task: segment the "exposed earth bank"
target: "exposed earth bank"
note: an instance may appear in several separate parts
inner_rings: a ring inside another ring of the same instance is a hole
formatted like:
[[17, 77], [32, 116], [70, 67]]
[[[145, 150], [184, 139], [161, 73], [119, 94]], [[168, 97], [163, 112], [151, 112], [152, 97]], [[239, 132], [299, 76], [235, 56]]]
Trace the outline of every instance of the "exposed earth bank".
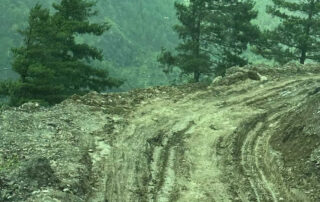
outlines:
[[18, 108], [3, 108], [0, 112], [0, 201], [91, 201], [95, 202], [160, 201], [320, 201], [320, 66], [312, 65], [297, 66], [293, 64], [283, 67], [250, 66], [243, 68], [230, 68], [225, 78], [216, 78], [210, 86], [196, 84], [172, 87], [158, 87], [125, 93], [105, 94], [91, 93], [83, 97], [75, 96], [51, 108], [43, 108], [34, 103], [28, 103]]

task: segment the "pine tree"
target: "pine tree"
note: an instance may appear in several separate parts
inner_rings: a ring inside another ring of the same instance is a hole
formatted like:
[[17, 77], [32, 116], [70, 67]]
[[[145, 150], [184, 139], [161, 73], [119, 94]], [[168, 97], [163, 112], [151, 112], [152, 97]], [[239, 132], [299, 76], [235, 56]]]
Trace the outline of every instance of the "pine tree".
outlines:
[[251, 21], [257, 17], [257, 11], [254, 10], [254, 2], [251, 0], [223, 0], [221, 1], [210, 1], [209, 6], [210, 12], [207, 20], [211, 22], [208, 28], [209, 36], [208, 42], [213, 44], [213, 51], [216, 65], [215, 70], [215, 75], [224, 75], [227, 68], [234, 66], [243, 66], [248, 64], [248, 60], [241, 55], [246, 49], [247, 51], [248, 44], [252, 43], [259, 37], [259, 30], [257, 26], [252, 24]]
[[17, 72], [20, 76], [20, 80], [12, 86], [11, 95], [11, 103], [15, 105], [21, 104], [30, 100], [41, 100], [41, 98], [48, 100], [50, 95], [57, 93], [59, 96], [59, 92], [63, 90], [61, 85], [59, 83], [55, 83], [55, 76], [53, 70], [44, 64], [54, 61], [52, 49], [48, 47], [48, 40], [51, 36], [54, 28], [52, 25], [48, 9], [44, 9], [38, 3], [30, 12], [28, 22], [28, 26], [26, 29], [19, 31], [22, 36], [24, 36], [24, 45], [21, 47], [13, 49], [14, 59], [13, 66], [13, 70]]
[[160, 63], [164, 64], [166, 71], [172, 69], [173, 66], [178, 66], [183, 72], [194, 73], [194, 80], [199, 82], [200, 74], [213, 72], [217, 75], [224, 75], [227, 68], [238, 65], [239, 66], [245, 66], [249, 61], [240, 55], [247, 49], [248, 44], [253, 42], [259, 37], [259, 30], [257, 26], [251, 24], [251, 21], [257, 17], [257, 13], [254, 9], [254, 3], [250, 0], [190, 0], [189, 4], [176, 3], [177, 16], [181, 24], [174, 27], [182, 42], [175, 50], [179, 53], [175, 55], [169, 51], [163, 50], [158, 60]]
[[52, 18], [54, 23], [58, 26], [58, 31], [55, 38], [55, 44], [59, 45], [59, 50], [61, 54], [59, 63], [56, 63], [56, 68], [62, 83], [64, 83], [66, 89], [70, 95], [73, 91], [78, 92], [89, 89], [100, 91], [105, 90], [106, 87], [110, 87], [118, 84], [115, 80], [108, 77], [108, 73], [104, 70], [92, 67], [89, 62], [91, 60], [102, 60], [102, 52], [96, 48], [85, 44], [80, 44], [76, 43], [75, 37], [79, 35], [88, 34], [100, 36], [111, 27], [106, 23], [99, 24], [97, 23], [90, 23], [88, 19], [98, 13], [92, 9], [95, 3], [84, 0], [61, 0], [61, 4], [53, 4], [53, 6], [57, 11]]
[[101, 51], [86, 44], [80, 44], [76, 43], [76, 36], [83, 34], [91, 34], [99, 36], [109, 29], [109, 25], [105, 23], [101, 24], [89, 22], [89, 17], [93, 16], [97, 13], [93, 9], [94, 3], [83, 0], [61, 0], [60, 4], [52, 4], [56, 11], [54, 15], [50, 15], [49, 10], [43, 8], [38, 4], [31, 9], [28, 22], [28, 27], [24, 30], [20, 32], [24, 38], [24, 43], [22, 47], [13, 49], [14, 57], [13, 69], [20, 75], [20, 79], [13, 88], [11, 97], [13, 105], [17, 105], [32, 100], [53, 104], [57, 103], [73, 94], [82, 94], [90, 90], [102, 91], [109, 87], [121, 84], [117, 80], [110, 78], [106, 70], [93, 67], [90, 65], [90, 61], [95, 59], [102, 60], [102, 55]]
[[175, 5], [176, 10], [176, 14], [180, 24], [175, 25], [174, 29], [178, 34], [181, 42], [176, 49], [177, 53], [175, 56], [171, 52], [163, 50], [161, 54], [157, 60], [161, 63], [167, 65], [167, 67], [178, 66], [183, 72], [188, 74], [192, 73], [194, 81], [198, 82], [202, 73], [206, 73], [210, 72], [210, 68], [211, 64], [210, 56], [205, 52], [206, 46], [206, 42], [204, 39], [206, 34], [205, 31], [207, 25], [204, 23], [207, 11], [207, 0], [191, 0], [188, 4], [176, 2]]
[[299, 63], [304, 64], [308, 60], [319, 62], [320, 60], [320, 43], [319, 39], [320, 31], [320, 1], [316, 0], [309, 0], [292, 2], [285, 0], [272, 0], [274, 5], [267, 8], [267, 12], [274, 17], [278, 17], [280, 20], [280, 24], [273, 30], [267, 30], [263, 32], [262, 39], [256, 46], [255, 51], [256, 52], [266, 58], [273, 59], [279, 63], [282, 64], [292, 61], [299, 61]]

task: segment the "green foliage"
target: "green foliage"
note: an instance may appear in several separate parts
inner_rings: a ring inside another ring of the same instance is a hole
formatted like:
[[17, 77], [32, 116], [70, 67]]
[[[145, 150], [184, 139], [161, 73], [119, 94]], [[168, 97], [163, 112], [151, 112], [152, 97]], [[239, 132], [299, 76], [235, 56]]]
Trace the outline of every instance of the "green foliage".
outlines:
[[19, 159], [18, 156], [17, 156], [13, 154], [13, 155], [11, 154], [9, 158], [7, 158], [1, 162], [0, 160], [0, 173], [8, 170], [12, 170], [18, 167], [20, 162], [19, 163]]
[[[174, 10], [173, 0], [149, 1], [142, 0], [128, 1], [109, 0], [107, 1], [97, 1], [97, 5], [98, 15], [92, 16], [91, 21], [94, 22], [108, 21], [112, 26], [109, 30], [99, 37], [90, 36], [89, 34], [77, 35], [75, 40], [79, 43], [85, 43], [103, 50], [103, 59], [102, 63], [109, 63], [108, 68], [110, 75], [115, 76], [121, 75], [126, 81], [125, 88], [121, 87], [119, 90], [146, 87], [153, 85], [161, 85], [168, 84], [167, 78], [158, 67], [160, 65], [156, 62], [155, 55], [158, 54], [162, 46], [170, 48], [177, 44], [177, 35], [171, 30], [176, 21]], [[25, 28], [27, 25], [26, 21], [28, 14], [28, 10], [35, 5], [36, 1], [32, 0], [2, 0], [4, 1], [0, 9], [0, 14], [5, 20], [0, 26], [0, 48], [3, 52], [0, 56], [0, 80], [8, 78], [18, 78], [11, 72], [1, 71], [2, 68], [10, 68], [12, 59], [11, 47], [16, 47], [21, 45], [22, 37], [16, 33], [17, 28]], [[49, 8], [51, 12], [55, 10], [50, 6], [54, 2], [59, 2], [56, 0], [40, 1], [44, 8]], [[156, 74], [156, 78], [151, 77]]]
[[92, 9], [94, 3], [83, 0], [61, 0], [60, 4], [52, 4], [56, 11], [54, 15], [50, 15], [49, 9], [43, 8], [38, 4], [31, 9], [27, 28], [20, 31], [20, 33], [24, 38], [24, 43], [21, 47], [13, 49], [14, 58], [13, 69], [20, 75], [20, 79], [14, 86], [11, 95], [10, 93], [12, 105], [19, 105], [30, 100], [37, 100], [51, 104], [57, 103], [69, 96], [76, 93], [81, 94], [90, 90], [103, 91], [108, 87], [117, 86], [121, 83], [114, 79], [109, 78], [107, 71], [100, 68], [96, 68], [90, 65], [90, 61], [95, 59], [102, 60], [102, 55], [101, 51], [84, 43], [80, 44], [76, 42], [75, 37], [82, 34], [89, 34], [99, 36], [109, 29], [109, 25], [105, 23], [90, 23], [88, 18], [96, 14]]
[[0, 95], [5, 96], [9, 95], [9, 83], [7, 82], [0, 82]]
[[234, 66], [243, 66], [248, 64], [248, 59], [242, 54], [246, 51], [249, 44], [254, 43], [259, 36], [259, 30], [258, 26], [252, 24], [252, 21], [257, 18], [258, 14], [254, 9], [255, 3], [251, 0], [241, 1], [235, 0], [233, 1], [210, 1], [209, 8], [211, 12], [209, 14], [208, 21], [213, 23], [212, 24], [207, 31], [209, 32], [209, 41], [215, 50], [213, 53], [214, 55], [216, 65], [215, 70], [215, 75], [224, 75], [227, 68]]
[[[284, 24], [285, 20], [275, 15], [271, 16], [265, 11], [267, 6], [276, 7], [285, 14], [307, 19], [307, 13], [291, 10], [284, 7], [279, 7], [271, 1], [261, 0], [247, 1], [234, 0], [230, 1], [204, 0], [192, 1], [197, 3], [206, 2], [208, 7], [198, 8], [203, 11], [202, 15], [204, 24], [201, 24], [200, 53], [199, 57], [192, 57], [192, 48], [197, 47], [181, 35], [178, 41], [179, 30], [182, 34], [192, 33], [187, 29], [183, 31], [183, 26], [192, 28], [191, 23], [197, 22], [189, 19], [182, 8], [180, 13], [186, 17], [183, 25], [175, 14], [174, 0], [148, 1], [143, 0], [127, 1], [109, 0], [107, 1], [97, 1], [98, 16], [93, 10], [87, 11], [91, 22], [109, 21], [112, 27], [106, 32], [97, 37], [89, 33], [75, 34], [73, 39], [79, 44], [86, 44], [90, 47], [96, 47], [104, 51], [101, 55], [102, 62], [84, 63], [89, 66], [98, 66], [102, 69], [108, 69], [111, 75], [125, 79], [124, 85], [111, 91], [125, 91], [134, 88], [142, 88], [155, 85], [167, 85], [171, 83], [177, 84], [190, 79], [195, 69], [201, 71], [201, 80], [211, 71], [218, 75], [223, 75], [226, 69], [235, 65], [241, 66], [250, 63], [264, 63], [273, 64], [273, 60], [283, 63], [292, 60], [297, 60], [301, 52], [296, 48], [285, 45], [286, 37], [291, 40], [291, 35], [295, 34], [296, 30], [290, 31], [288, 26], [276, 34], [267, 34], [278, 27], [279, 23]], [[29, 9], [35, 5], [35, 0], [4, 0], [0, 6], [0, 16], [3, 21], [0, 25], [0, 48], [2, 52], [0, 58], [0, 80], [7, 78], [18, 78], [9, 71], [1, 71], [4, 68], [10, 68], [12, 55], [9, 48], [20, 46], [24, 35], [20, 35], [15, 31], [19, 28], [26, 30], [29, 24], [25, 20], [28, 14]], [[31, 48], [28, 54], [41, 55], [49, 61], [50, 55], [55, 53], [51, 60], [56, 62], [56, 66], [63, 66], [66, 61], [62, 62], [53, 50], [42, 49], [39, 47], [38, 52], [31, 53]], [[29, 73], [33, 75], [43, 75], [40, 70], [48, 67], [49, 62], [33, 64]], [[80, 82], [80, 72], [66, 71], [59, 73], [63, 75], [69, 74], [71, 76], [65, 76], [65, 82], [71, 82], [69, 78]], [[48, 79], [59, 88], [64, 89], [64, 85], [60, 86], [64, 81], [58, 80], [55, 75], [46, 74], [43, 80]], [[62, 32], [55, 36], [50, 35], [53, 41], [60, 41], [58, 47], [65, 46], [62, 39], [69, 34]], [[54, 2], [61, 2], [56, 0], [41, 1], [42, 6], [49, 9], [52, 14], [58, 10], [50, 6]], [[308, 51], [306, 55], [308, 61], [318, 61], [314, 59], [317, 54], [315, 45], [313, 56]], [[258, 41], [257, 26], [263, 31], [262, 39]], [[50, 25], [41, 31], [50, 34]], [[94, 59], [85, 57], [79, 60], [81, 62]], [[319, 27], [313, 20], [312, 29]], [[176, 33], [171, 29], [174, 24], [180, 24], [175, 27]], [[292, 23], [299, 27], [302, 21]], [[162, 63], [164, 73], [158, 68]], [[253, 53], [250, 48], [263, 56], [258, 55]], [[19, 62], [15, 56], [14, 66]], [[288, 1], [300, 4], [298, 0]], [[273, 37], [280, 37], [278, 43]], [[168, 49], [161, 52], [161, 47]], [[192, 4], [182, 4], [182, 6], [189, 6]], [[304, 1], [306, 6], [310, 0]], [[257, 18], [255, 9], [259, 12]], [[184, 44], [179, 50], [179, 44]], [[185, 0], [177, 0], [181, 3]], [[87, 1], [87, 5], [93, 4]], [[158, 57], [160, 64], [156, 62]], [[291, 59], [292, 55], [297, 59]], [[23, 67], [19, 70], [23, 73]], [[20, 62], [27, 62], [21, 59]], [[256, 26], [252, 26], [251, 22]]]
[[182, 41], [175, 49], [177, 53], [175, 55], [164, 49], [157, 60], [163, 65], [165, 72], [170, 72], [173, 66], [177, 66], [185, 73], [194, 73], [194, 81], [198, 82], [201, 74], [208, 74], [214, 70], [216, 75], [224, 75], [227, 68], [237, 65], [242, 67], [248, 63], [247, 58], [243, 58], [242, 54], [247, 48], [249, 43], [254, 42], [259, 35], [259, 28], [250, 22], [257, 17], [257, 13], [254, 9], [254, 2], [249, 0], [245, 1], [226, 1], [204, 0], [191, 0], [188, 4], [176, 3], [177, 17], [180, 23], [173, 28], [178, 33], [179, 37]]
[[8, 81], [1, 81], [0, 84], [0, 107], [6, 105], [10, 104], [9, 103], [9, 98], [10, 96], [13, 92], [13, 90], [16, 84], [17, 83], [11, 80], [6, 80]]
[[274, 5], [268, 7], [267, 12], [273, 16], [279, 18], [281, 21], [279, 25], [274, 29], [264, 31], [260, 41], [255, 48], [255, 52], [256, 52], [266, 58], [273, 59], [279, 63], [282, 64], [292, 61], [299, 61], [302, 65], [308, 60], [318, 62], [320, 61], [320, 44], [319, 40], [320, 28], [320, 2], [315, 0], [299, 1], [290, 2], [286, 0], [272, 0]]
[[173, 66], [178, 62], [176, 62], [176, 58], [173, 56], [171, 52], [166, 50], [167, 49], [162, 48], [160, 55], [157, 57], [157, 61], [161, 63], [163, 66], [163, 72], [167, 74], [170, 73], [172, 73], [173, 69], [172, 70]]
[[205, 31], [208, 26], [205, 22], [205, 18], [207, 13], [207, 2], [204, 0], [191, 0], [188, 4], [175, 2], [176, 13], [177, 17], [180, 23], [174, 26], [174, 30], [178, 33], [179, 37], [182, 41], [176, 48], [177, 53], [175, 56], [170, 52], [163, 50], [158, 58], [159, 62], [164, 65], [164, 71], [167, 72], [174, 66], [179, 67], [183, 73], [192, 73], [194, 81], [198, 82], [200, 78], [200, 74], [206, 73], [210, 72], [211, 61], [208, 53], [204, 51], [206, 42], [205, 37], [206, 33]]
[[[29, 9], [36, 3], [32, 0], [26, 0], [22, 1], [18, 0], [2, 0], [0, 7], [0, 19], [2, 19], [0, 25], [0, 48], [1, 52], [0, 57], [0, 70], [3, 68], [9, 68], [11, 64], [11, 60], [12, 56], [10, 49], [20, 44], [22, 39], [20, 35], [17, 33], [17, 29], [26, 26], [26, 17], [27, 19]], [[9, 76], [11, 78], [15, 78], [15, 75], [8, 71], [8, 75], [6, 72], [5, 76]], [[43, 1], [43, 4], [48, 5], [54, 0]], [[0, 72], [0, 77], [0, 79], [5, 77], [1, 74], [4, 72]]]

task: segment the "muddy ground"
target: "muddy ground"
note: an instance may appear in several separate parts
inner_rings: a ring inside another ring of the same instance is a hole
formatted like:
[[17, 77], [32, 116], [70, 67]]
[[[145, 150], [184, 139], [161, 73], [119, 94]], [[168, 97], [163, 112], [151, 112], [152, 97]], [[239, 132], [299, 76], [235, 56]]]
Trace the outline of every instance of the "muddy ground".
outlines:
[[83, 97], [75, 96], [51, 108], [44, 108], [35, 103], [29, 103], [17, 108], [2, 108], [0, 112], [0, 201], [87, 201], [91, 202], [162, 201], [200, 202], [223, 201], [320, 201], [320, 66], [311, 65], [297, 66], [293, 64], [283, 67], [250, 66], [243, 68], [231, 68], [225, 78], [216, 78], [210, 86], [198, 84], [170, 87], [158, 87], [123, 93], [105, 94], [91, 93]]

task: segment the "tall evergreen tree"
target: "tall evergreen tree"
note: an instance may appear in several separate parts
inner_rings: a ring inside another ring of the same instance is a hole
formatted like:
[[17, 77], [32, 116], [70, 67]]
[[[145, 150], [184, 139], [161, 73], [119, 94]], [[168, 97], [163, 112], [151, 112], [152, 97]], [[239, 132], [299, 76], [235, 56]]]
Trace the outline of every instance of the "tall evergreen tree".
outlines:
[[208, 73], [214, 71], [216, 75], [224, 75], [227, 68], [237, 65], [242, 66], [246, 65], [248, 61], [240, 55], [247, 49], [248, 44], [255, 41], [259, 35], [259, 30], [257, 26], [251, 24], [251, 21], [257, 17], [257, 13], [254, 9], [254, 2], [250, 0], [190, 0], [189, 4], [176, 3], [177, 16], [181, 24], [176, 26], [175, 29], [182, 41], [176, 49], [179, 54], [175, 55], [168, 51], [163, 50], [157, 61], [165, 65], [166, 69], [177, 66], [184, 72], [190, 73], [194, 72], [194, 80], [199, 81], [200, 73]]
[[218, 1], [210, 1], [208, 7], [210, 11], [209, 15], [207, 19], [210, 23], [207, 32], [209, 33], [207, 41], [213, 45], [213, 51], [216, 65], [215, 70], [215, 75], [224, 75], [227, 68], [234, 66], [243, 66], [248, 64], [248, 60], [241, 54], [246, 50], [247, 50], [248, 44], [255, 42], [259, 35], [259, 30], [258, 26], [252, 24], [251, 21], [256, 18], [258, 13], [254, 9], [255, 2], [251, 0], [222, 0]]
[[37, 100], [52, 104], [57, 103], [69, 96], [76, 93], [81, 94], [90, 90], [103, 91], [105, 88], [120, 84], [117, 80], [110, 78], [107, 71], [99, 68], [92, 67], [89, 62], [93, 59], [102, 60], [101, 51], [86, 44], [80, 44], [76, 43], [76, 36], [82, 34], [92, 34], [100, 37], [110, 26], [106, 24], [90, 23], [89, 18], [97, 13], [93, 10], [94, 3], [83, 0], [61, 0], [60, 4], [52, 4], [57, 11], [54, 15], [50, 15], [49, 10], [45, 9], [38, 5], [31, 9], [28, 22], [28, 27], [24, 30], [20, 32], [24, 38], [24, 43], [22, 47], [13, 49], [14, 57], [13, 69], [20, 75], [20, 79], [13, 88], [11, 97], [13, 104], [17, 105], [30, 100]]
[[61, 4], [53, 4], [53, 6], [57, 11], [52, 18], [53, 23], [57, 26], [58, 31], [56, 35], [54, 44], [57, 45], [60, 52], [59, 59], [59, 63], [56, 63], [56, 69], [60, 79], [64, 85], [65, 89], [71, 93], [84, 91], [91, 89], [98, 91], [105, 90], [106, 87], [118, 84], [114, 80], [108, 77], [108, 73], [104, 70], [92, 67], [89, 62], [92, 59], [102, 60], [102, 52], [96, 48], [85, 44], [80, 44], [76, 43], [75, 37], [84, 34], [89, 34], [97, 36], [100, 36], [111, 27], [106, 23], [99, 24], [97, 23], [90, 23], [88, 19], [98, 13], [92, 9], [95, 3], [84, 0], [61, 0]]
[[16, 86], [12, 86], [11, 93], [11, 101], [15, 106], [30, 100], [41, 100], [42, 97], [45, 100], [49, 99], [49, 96], [55, 94], [59, 95], [59, 92], [63, 90], [62, 85], [55, 81], [55, 75], [53, 69], [44, 64], [54, 61], [53, 52], [55, 50], [48, 46], [48, 40], [52, 35], [54, 27], [52, 25], [49, 10], [42, 8], [38, 3], [30, 12], [28, 22], [28, 26], [26, 29], [19, 31], [22, 36], [24, 36], [24, 45], [18, 48], [13, 49], [14, 60], [13, 63], [13, 70], [17, 72], [20, 76], [20, 80], [16, 82]]
[[281, 64], [291, 61], [298, 61], [303, 65], [307, 59], [318, 62], [320, 61], [320, 43], [319, 39], [320, 31], [320, 1], [318, 0], [291, 1], [285, 0], [272, 0], [274, 5], [267, 8], [267, 12], [273, 16], [280, 18], [280, 24], [273, 30], [268, 30], [264, 31], [262, 39], [257, 45], [255, 51], [264, 57], [269, 59], [273, 59]]
[[210, 72], [210, 68], [211, 64], [210, 56], [205, 52], [206, 46], [206, 42], [204, 39], [206, 34], [205, 32], [206, 28], [205, 19], [207, 15], [207, 0], [190, 0], [189, 4], [183, 3], [175, 2], [176, 14], [180, 23], [180, 24], [174, 26], [174, 30], [178, 33], [181, 42], [176, 49], [177, 53], [178, 54], [174, 55], [170, 52], [163, 50], [161, 54], [157, 60], [161, 63], [167, 65], [167, 67], [176, 66], [180, 68], [184, 73], [192, 73], [195, 82], [199, 81], [201, 73], [206, 73]]

